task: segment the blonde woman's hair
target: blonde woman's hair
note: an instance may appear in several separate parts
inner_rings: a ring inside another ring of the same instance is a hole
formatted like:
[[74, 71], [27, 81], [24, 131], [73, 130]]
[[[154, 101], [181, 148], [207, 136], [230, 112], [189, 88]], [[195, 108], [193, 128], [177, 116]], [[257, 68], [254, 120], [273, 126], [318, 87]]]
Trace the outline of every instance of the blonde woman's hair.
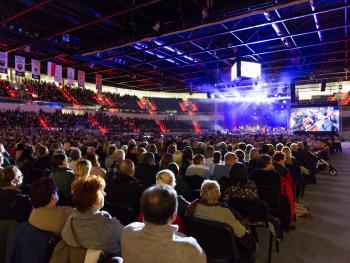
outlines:
[[164, 169], [157, 173], [156, 178], [156, 185], [161, 185], [163, 184], [168, 185], [174, 187], [175, 187], [176, 183], [175, 175], [174, 174], [171, 170], [167, 169]]
[[204, 180], [201, 186], [201, 189], [200, 196], [208, 201], [208, 203], [215, 203], [220, 197], [220, 187], [217, 181], [211, 180]]
[[260, 158], [259, 154], [259, 150], [255, 148], [252, 148], [249, 153], [249, 160], [256, 160]]
[[74, 170], [75, 176], [76, 177], [85, 177], [89, 176], [91, 171], [92, 165], [90, 161], [86, 159], [82, 159], [77, 162], [77, 163]]
[[283, 147], [281, 151], [282, 151], [282, 152], [285, 156], [285, 163], [290, 164], [292, 163], [292, 158], [291, 158], [292, 156], [290, 148], [286, 147]]

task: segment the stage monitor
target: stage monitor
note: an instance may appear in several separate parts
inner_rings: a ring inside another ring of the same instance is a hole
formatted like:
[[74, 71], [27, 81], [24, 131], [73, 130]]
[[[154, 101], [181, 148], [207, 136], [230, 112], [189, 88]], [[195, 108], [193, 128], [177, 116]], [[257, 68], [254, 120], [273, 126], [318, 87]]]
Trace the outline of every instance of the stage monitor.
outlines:
[[252, 78], [257, 79], [261, 77], [261, 65], [260, 63], [244, 61], [238, 61], [232, 66], [231, 71], [231, 81], [232, 81], [238, 78]]
[[291, 111], [290, 127], [292, 132], [298, 132], [302, 131], [313, 132], [339, 132], [339, 106], [326, 106], [324, 107], [312, 107], [296, 108], [292, 108]]

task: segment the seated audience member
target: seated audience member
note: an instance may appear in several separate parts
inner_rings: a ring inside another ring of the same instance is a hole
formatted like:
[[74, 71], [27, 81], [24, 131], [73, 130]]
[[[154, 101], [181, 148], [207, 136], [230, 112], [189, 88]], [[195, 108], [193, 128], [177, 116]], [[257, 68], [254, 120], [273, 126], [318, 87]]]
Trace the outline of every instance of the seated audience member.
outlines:
[[297, 161], [292, 155], [290, 148], [286, 147], [283, 147], [282, 150], [283, 155], [284, 153], [285, 159], [285, 165], [286, 167], [290, 172], [293, 177], [293, 181], [296, 185], [300, 183], [300, 181], [301, 171], [299, 163]]
[[239, 149], [238, 148], [235, 152], [236, 155], [238, 159], [237, 161], [243, 164], [245, 164], [245, 156], [246, 158], [245, 153], [243, 150]]
[[251, 178], [255, 183], [258, 189], [261, 186], [270, 186], [276, 189], [280, 196], [280, 201], [283, 212], [280, 218], [284, 229], [292, 230], [296, 228], [290, 225], [290, 209], [288, 200], [282, 195], [281, 186], [281, 181], [280, 177], [274, 170], [272, 159], [269, 155], [261, 155], [260, 160], [260, 167], [262, 168], [256, 170], [251, 174]]
[[229, 172], [231, 168], [231, 166], [237, 162], [237, 158], [238, 159], [236, 154], [231, 152], [227, 152], [224, 157], [224, 164], [219, 164], [215, 166], [213, 174], [213, 179], [218, 181], [221, 177], [225, 177], [228, 178], [229, 176]]
[[276, 151], [281, 151], [284, 146], [282, 143], [278, 143], [276, 146]]
[[[174, 188], [175, 188], [176, 184], [176, 179], [174, 173], [170, 170], [166, 169], [159, 172], [158, 173], [156, 177], [156, 183], [157, 185], [164, 184], [169, 185]], [[180, 216], [184, 216], [189, 203], [182, 195], [178, 194], [177, 196], [178, 204], [178, 208], [177, 212]]]
[[80, 247], [88, 249], [102, 250], [106, 255], [120, 255], [120, 237], [123, 226], [116, 218], [112, 218], [108, 212], [100, 211], [104, 204], [105, 191], [104, 193], [105, 182], [103, 178], [96, 176], [90, 176], [78, 181], [73, 186], [73, 199], [76, 209], [67, 220], [61, 234], [63, 239], [69, 246], [76, 247]]
[[290, 217], [291, 221], [295, 221], [295, 207], [294, 188], [293, 179], [291, 174], [289, 170], [285, 166], [285, 157], [283, 153], [281, 152], [276, 152], [273, 156], [273, 160], [275, 169], [275, 172], [279, 175], [281, 184], [281, 194], [288, 200], [290, 209]]
[[258, 199], [258, 191], [256, 186], [254, 182], [248, 180], [248, 175], [247, 170], [244, 164], [240, 163], [237, 163], [232, 166], [230, 171], [228, 183], [225, 190], [223, 197], [223, 201], [228, 205], [232, 197], [233, 198], [250, 199], [254, 200]]
[[130, 160], [135, 164], [139, 163], [138, 162], [138, 148], [136, 144], [136, 142], [133, 143], [128, 145], [128, 150], [126, 154], [125, 158]]
[[45, 170], [49, 168], [50, 167], [49, 152], [48, 148], [47, 147], [43, 145], [39, 145], [38, 147], [37, 158], [35, 165], [35, 167], [36, 169]]
[[27, 145], [21, 152], [21, 154], [17, 160], [16, 166], [19, 168], [23, 175], [23, 185], [27, 185], [33, 182], [43, 176], [45, 176], [41, 173], [38, 173], [38, 172], [34, 170], [35, 166], [36, 160], [33, 155], [33, 151], [34, 151], [33, 147], [29, 145]]
[[205, 148], [204, 154], [205, 160], [205, 164], [209, 167], [211, 167], [213, 164], [213, 154], [215, 150], [213, 146], [209, 146]]
[[69, 151], [69, 156], [71, 160], [69, 163], [69, 167], [73, 170], [75, 170], [75, 167], [78, 161], [82, 158], [82, 154], [80, 149], [77, 147], [71, 147]]
[[8, 166], [0, 171], [0, 188], [1, 186], [0, 195], [0, 219], [5, 220], [14, 220], [20, 222], [27, 220], [32, 209], [29, 197], [21, 192], [20, 188], [22, 184], [23, 177], [21, 171], [15, 166]]
[[241, 222], [236, 219], [234, 215], [229, 208], [227, 208], [220, 206], [219, 200], [221, 196], [219, 184], [215, 181], [211, 180], [205, 180], [202, 184], [201, 188], [200, 199], [196, 200], [191, 203], [186, 212], [186, 216], [192, 216], [204, 219], [209, 220], [217, 221], [225, 223], [232, 227], [234, 233], [239, 243], [242, 247], [242, 253], [249, 258], [255, 253], [256, 248], [256, 244], [254, 239], [251, 233]]
[[114, 160], [111, 166], [107, 172], [107, 178], [108, 180], [116, 176], [120, 173], [120, 169], [119, 168], [120, 164], [124, 159], [125, 161], [125, 152], [121, 149], [117, 149], [113, 154], [113, 158]]
[[69, 168], [69, 166], [66, 155], [61, 153], [58, 153], [52, 156], [52, 170], [50, 176], [53, 179], [54, 183], [58, 188], [58, 193], [62, 204], [71, 204], [71, 185], [74, 179], [74, 175], [73, 171]]
[[205, 178], [209, 178], [210, 176], [209, 168], [205, 165], [205, 159], [203, 155], [202, 154], [198, 154], [194, 156], [193, 160], [193, 164], [190, 165], [187, 169], [185, 173], [186, 176], [190, 176], [197, 175]]
[[91, 172], [92, 166], [90, 161], [86, 159], [81, 159], [76, 163], [74, 171], [74, 179], [73, 183], [77, 182], [76, 181], [86, 177], [90, 176]]
[[259, 162], [260, 158], [259, 151], [258, 149], [252, 148], [249, 153], [249, 160], [247, 168], [248, 170], [248, 175], [249, 175], [257, 169], [259, 168]]
[[181, 176], [185, 176], [186, 171], [188, 167], [192, 164], [193, 158], [193, 152], [190, 146], [186, 146], [183, 151], [182, 160], [181, 159], [180, 174]]
[[92, 153], [88, 153], [86, 156], [86, 159], [90, 161], [92, 166], [90, 174], [93, 175], [99, 176], [105, 179], [106, 177], [106, 170], [102, 168], [101, 168], [100, 164], [98, 160], [98, 156], [96, 154]]
[[168, 169], [174, 173], [176, 181], [175, 189], [178, 194], [178, 195], [182, 195], [185, 199], [190, 199], [192, 196], [192, 190], [182, 176], [179, 175], [179, 167], [177, 163], [173, 162], [168, 165]]
[[159, 263], [168, 262], [185, 263], [189, 262], [194, 263], [206, 263], [206, 257], [204, 252], [195, 239], [189, 237], [185, 237], [177, 232], [179, 227], [171, 224], [176, 219], [177, 203], [177, 195], [175, 191], [171, 186], [163, 185], [149, 187], [143, 194], [141, 200], [141, 210], [144, 217], [144, 223], [135, 222], [130, 224], [123, 229], [121, 239], [122, 256], [125, 262], [136, 263]]
[[315, 178], [316, 169], [315, 165], [317, 161], [317, 159], [312, 153], [308, 152], [305, 148], [304, 143], [300, 142], [298, 143], [297, 144], [297, 151], [293, 153], [294, 156], [299, 163], [301, 165], [306, 168], [309, 172], [308, 176], [306, 178], [312, 183], [316, 184], [316, 176]]
[[114, 145], [110, 145], [107, 150], [107, 155], [105, 159], [104, 166], [104, 167], [107, 171], [108, 172], [115, 160], [113, 156], [114, 153], [117, 149], [118, 148]]
[[168, 153], [167, 153], [163, 155], [160, 161], [159, 166], [159, 170], [163, 170], [168, 168], [168, 165], [172, 162], [174, 162], [174, 159], [172, 154]]
[[[184, 223], [182, 218], [184, 217], [185, 213], [186, 210], [189, 204], [181, 195], [177, 195], [178, 207], [178, 212], [173, 224], [179, 226], [179, 230], [178, 231], [182, 233], [185, 233]], [[176, 184], [176, 182], [174, 174], [169, 170], [163, 170], [159, 172], [158, 173], [156, 179], [156, 185], [168, 185], [174, 188]], [[143, 218], [142, 214], [140, 214], [138, 220], [142, 222]]]
[[131, 160], [125, 159], [120, 164], [120, 172], [117, 176], [113, 178], [108, 182], [106, 190], [107, 196], [107, 200], [114, 204], [123, 204], [129, 206], [133, 208], [137, 211], [139, 210], [139, 203], [141, 195], [143, 191], [143, 187], [141, 182], [133, 176], [135, 172], [134, 164]]
[[215, 151], [213, 154], [213, 161], [211, 165], [209, 165], [209, 170], [212, 177], [213, 175], [216, 164], [217, 165], [221, 163], [222, 156], [221, 158], [221, 152], [219, 151]]
[[52, 232], [58, 235], [60, 235], [65, 223], [67, 219], [73, 212], [73, 208], [67, 206], [61, 207], [56, 206], [59, 199], [56, 186], [51, 178], [41, 178], [35, 182], [30, 186], [29, 195], [34, 208], [31, 213], [29, 217], [28, 222], [37, 228], [43, 230]]
[[148, 152], [143, 155], [141, 163], [136, 166], [135, 171], [135, 178], [136, 178], [142, 182], [145, 188], [154, 185], [156, 180], [155, 180], [158, 169], [156, 165], [155, 164], [155, 158], [153, 153], [149, 152]]
[[10, 156], [9, 152], [7, 152], [3, 144], [0, 143], [0, 156], [3, 156], [3, 162], [2, 167], [5, 167], [10, 165]]

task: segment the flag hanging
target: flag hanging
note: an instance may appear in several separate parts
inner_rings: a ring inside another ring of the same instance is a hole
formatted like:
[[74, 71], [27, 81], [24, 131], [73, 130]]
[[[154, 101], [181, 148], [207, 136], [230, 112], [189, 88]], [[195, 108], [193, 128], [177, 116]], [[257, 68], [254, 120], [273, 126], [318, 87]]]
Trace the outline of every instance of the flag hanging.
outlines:
[[57, 65], [56, 64], [55, 69], [54, 81], [59, 83], [62, 84], [62, 65]]
[[31, 61], [32, 73], [32, 77], [33, 79], [37, 79], [40, 80], [40, 61], [32, 59]]
[[3, 73], [7, 74], [8, 62], [8, 54], [5, 52], [0, 52], [0, 73]]
[[96, 74], [96, 90], [99, 92], [103, 91], [102, 90], [102, 75], [98, 74]]
[[67, 68], [67, 84], [70, 85], [74, 85], [75, 72], [74, 68]]
[[53, 77], [51, 76], [55, 76], [55, 70], [56, 64], [52, 62], [48, 61], [47, 66], [47, 75]]
[[22, 76], [22, 78], [25, 74], [25, 57], [19, 56], [16, 55], [15, 58], [15, 75], [18, 76]]
[[84, 88], [85, 86], [85, 72], [83, 71], [78, 70], [78, 87], [80, 87]]

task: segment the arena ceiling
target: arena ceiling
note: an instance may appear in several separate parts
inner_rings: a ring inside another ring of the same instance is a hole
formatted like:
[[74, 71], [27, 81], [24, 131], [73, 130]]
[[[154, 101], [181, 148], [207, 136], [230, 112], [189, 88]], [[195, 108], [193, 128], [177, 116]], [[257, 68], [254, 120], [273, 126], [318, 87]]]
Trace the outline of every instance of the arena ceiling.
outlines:
[[[296, 80], [297, 84], [325, 80], [330, 81], [341, 81], [349, 78], [349, 7], [348, 0], [337, 0], [255, 1], [251, 0], [239, 1], [209, 0], [74, 0], [45, 0], [41, 1], [21, 0], [2, 0], [0, 4], [0, 50], [9, 52], [9, 65], [13, 66], [15, 53], [44, 61], [52, 61], [86, 71], [88, 81], [94, 82], [95, 73], [103, 74], [103, 84], [119, 87], [145, 90], [168, 91], [188, 91], [191, 86], [193, 90], [200, 90], [203, 86], [221, 82], [230, 73], [230, 68], [237, 59], [261, 62], [264, 75], [273, 81], [278, 81], [281, 76]], [[42, 63], [42, 72], [45, 72], [46, 63]], [[27, 70], [31, 70], [28, 62]]]

